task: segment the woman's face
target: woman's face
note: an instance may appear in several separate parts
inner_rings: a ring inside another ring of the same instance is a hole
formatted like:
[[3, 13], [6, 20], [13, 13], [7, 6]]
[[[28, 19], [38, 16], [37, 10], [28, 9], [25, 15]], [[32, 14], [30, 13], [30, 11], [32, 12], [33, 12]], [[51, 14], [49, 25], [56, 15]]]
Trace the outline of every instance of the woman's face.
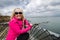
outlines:
[[21, 19], [22, 15], [22, 10], [18, 9], [17, 9], [15, 11], [15, 16], [17, 19]]

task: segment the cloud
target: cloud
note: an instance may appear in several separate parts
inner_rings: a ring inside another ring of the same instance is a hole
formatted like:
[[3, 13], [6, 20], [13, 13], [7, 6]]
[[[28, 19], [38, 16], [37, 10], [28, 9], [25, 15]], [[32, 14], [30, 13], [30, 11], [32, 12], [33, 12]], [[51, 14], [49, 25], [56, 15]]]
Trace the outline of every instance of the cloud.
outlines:
[[19, 1], [15, 0], [0, 0], [0, 9], [2, 14], [5, 15], [6, 14], [7, 15], [11, 15], [12, 10], [16, 8], [20, 8], [25, 9], [25, 7], [28, 3], [29, 5], [30, 0], [17, 0]]
[[52, 0], [52, 3], [51, 1], [50, 5], [55, 6], [56, 6], [60, 5], [60, 0]]
[[2, 1], [4, 0], [0, 0], [0, 8], [4, 14], [5, 13], [6, 13], [10, 15], [11, 11], [15, 8], [20, 7], [18, 8], [23, 8], [24, 10], [24, 15], [29, 16], [60, 16], [60, 0], [17, 0], [19, 1], [15, 0], [7, 0], [9, 1], [6, 0]]
[[[30, 16], [57, 16], [60, 15], [59, 13], [60, 13], [60, 8], [59, 8], [60, 7], [60, 3], [59, 3], [60, 1], [59, 0], [31, 0], [31, 2], [26, 6], [26, 9], [25, 11], [28, 15], [30, 15]], [[38, 4], [36, 5], [36, 4]], [[56, 2], [57, 1], [57, 2]], [[38, 2], [38, 3], [37, 2]], [[40, 2], [40, 3], [39, 3]], [[28, 13], [29, 13], [29, 14]]]
[[[17, 0], [19, 1], [15, 0], [0, 0], [0, 7], [6, 7], [14, 5], [15, 6], [20, 5], [21, 6], [26, 5], [30, 2], [27, 0]], [[27, 2], [26, 3], [26, 1], [27, 1]]]

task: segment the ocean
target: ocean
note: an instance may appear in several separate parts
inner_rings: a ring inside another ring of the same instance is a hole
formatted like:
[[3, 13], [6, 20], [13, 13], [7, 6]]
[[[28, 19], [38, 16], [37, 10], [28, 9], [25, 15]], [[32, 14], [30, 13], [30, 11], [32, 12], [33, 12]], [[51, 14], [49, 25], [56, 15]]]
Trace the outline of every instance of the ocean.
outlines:
[[56, 33], [60, 34], [60, 17], [30, 17], [26, 18], [28, 19], [30, 23], [35, 24], [36, 23], [40, 23], [40, 25], [39, 26], [46, 29]]

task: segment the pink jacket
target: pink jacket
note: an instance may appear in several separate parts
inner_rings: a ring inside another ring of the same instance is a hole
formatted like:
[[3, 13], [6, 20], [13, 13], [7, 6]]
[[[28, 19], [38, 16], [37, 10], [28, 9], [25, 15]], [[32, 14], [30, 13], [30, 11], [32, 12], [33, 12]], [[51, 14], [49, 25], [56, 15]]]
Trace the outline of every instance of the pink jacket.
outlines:
[[[25, 29], [22, 29], [23, 23], [22, 24], [23, 21], [19, 20], [14, 17], [14, 18], [9, 21], [9, 25], [8, 32], [6, 36], [6, 40], [15, 40], [17, 36], [22, 34], [28, 31], [32, 28], [32, 24], [31, 26], [30, 23], [25, 19], [24, 21], [26, 21], [26, 25], [27, 25], [29, 26]], [[20, 26], [16, 23], [17, 21], [20, 25]]]

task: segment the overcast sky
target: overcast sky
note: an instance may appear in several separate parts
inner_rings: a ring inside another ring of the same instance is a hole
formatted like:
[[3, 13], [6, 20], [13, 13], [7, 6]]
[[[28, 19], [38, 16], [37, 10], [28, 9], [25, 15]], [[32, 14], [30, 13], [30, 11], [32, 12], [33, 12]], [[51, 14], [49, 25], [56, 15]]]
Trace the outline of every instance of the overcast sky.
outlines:
[[2, 14], [3, 15], [11, 15], [12, 12], [14, 8], [22, 8], [24, 11], [24, 15], [29, 16], [60, 16], [60, 0], [0, 0], [0, 11]]

